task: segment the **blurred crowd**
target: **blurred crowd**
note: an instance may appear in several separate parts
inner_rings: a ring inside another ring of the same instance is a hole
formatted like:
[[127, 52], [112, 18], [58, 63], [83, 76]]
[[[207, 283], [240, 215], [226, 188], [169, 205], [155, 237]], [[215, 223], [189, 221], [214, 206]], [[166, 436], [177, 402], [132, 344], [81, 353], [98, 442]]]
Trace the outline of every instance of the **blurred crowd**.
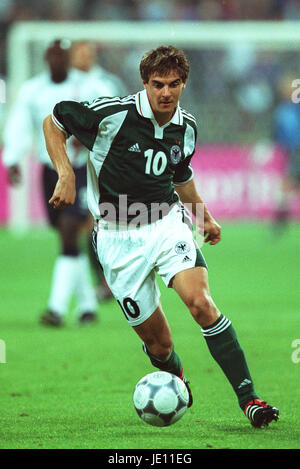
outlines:
[[166, 20], [173, 21], [200, 21], [255, 20], [269, 20], [300, 19], [300, 4], [299, 0], [249, 0], [184, 0], [154, 0], [150, 2], [146, 0], [51, 0], [45, 2], [38, 0], [1, 0], [0, 5], [0, 74], [5, 72], [5, 47], [7, 32], [10, 26], [17, 21], [47, 20], [54, 21], [101, 20], [107, 20], [162, 21]]
[[[297, 52], [256, 50], [249, 44], [237, 44], [223, 50], [186, 50], [191, 62], [191, 71], [188, 90], [184, 95], [183, 106], [189, 109], [199, 120], [202, 138], [206, 141], [227, 141], [231, 139], [244, 141], [260, 139], [270, 135], [270, 118], [280, 98], [277, 91], [281, 79], [286, 75], [298, 77], [300, 72], [300, 61]], [[0, 77], [6, 78], [6, 43], [8, 28], [16, 21], [48, 20], [53, 21], [100, 20], [134, 21], [181, 21], [279, 20], [300, 19], [300, 0], [220, 0], [151, 0], [60, 0], [49, 0], [45, 3], [38, 0], [0, 0]], [[122, 79], [129, 91], [133, 93], [139, 90], [141, 85], [138, 69], [138, 64], [144, 51], [144, 44], [137, 44], [136, 48], [112, 45], [105, 45], [98, 43], [97, 48], [99, 64]], [[33, 69], [33, 74], [40, 71]]]
[[276, 19], [295, 18], [295, 13], [299, 15], [299, 0], [254, 0], [250, 2], [246, 0], [187, 0], [183, 2], [179, 0], [134, 0], [62, 0], [58, 2], [54, 0], [43, 2], [36, 0], [1, 0], [0, 12], [1, 22], [6, 23], [19, 20], [64, 20], [70, 20], [75, 21], [79, 19], [86, 20], [193, 20], [268, 20]]

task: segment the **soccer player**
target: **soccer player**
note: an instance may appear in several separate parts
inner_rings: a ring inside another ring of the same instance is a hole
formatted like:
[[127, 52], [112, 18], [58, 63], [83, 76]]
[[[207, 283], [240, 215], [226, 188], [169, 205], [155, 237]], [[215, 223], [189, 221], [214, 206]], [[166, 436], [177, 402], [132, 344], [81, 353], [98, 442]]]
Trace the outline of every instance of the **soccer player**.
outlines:
[[108, 95], [110, 91], [105, 84], [94, 78], [88, 77], [82, 72], [70, 68], [70, 41], [56, 40], [48, 48], [45, 55], [47, 70], [25, 82], [22, 86], [17, 99], [10, 114], [4, 132], [4, 143], [3, 162], [7, 166], [10, 179], [13, 184], [17, 184], [21, 179], [20, 169], [18, 163], [29, 152], [34, 141], [34, 155], [42, 164], [42, 179], [44, 196], [50, 224], [56, 229], [60, 239], [61, 251], [55, 262], [51, 288], [47, 310], [41, 317], [43, 323], [51, 326], [58, 326], [62, 325], [71, 297], [76, 294], [78, 310], [78, 318], [80, 323], [86, 323], [96, 319], [97, 301], [91, 279], [88, 258], [82, 250], [79, 241], [80, 235], [89, 215], [86, 198], [86, 172], [87, 150], [73, 138], [68, 144], [68, 152], [76, 177], [76, 185], [78, 196], [75, 204], [64, 211], [58, 211], [49, 206], [48, 201], [52, 194], [57, 181], [57, 175], [49, 158], [45, 147], [42, 127], [44, 117], [50, 112], [57, 101], [67, 97], [71, 100], [78, 100], [90, 99], [96, 94]]
[[210, 352], [223, 371], [235, 391], [240, 406], [254, 427], [260, 427], [278, 419], [278, 409], [269, 405], [258, 397], [242, 350], [230, 320], [219, 311], [210, 294], [206, 261], [194, 241], [182, 203], [190, 204], [195, 215], [203, 208], [205, 241], [214, 246], [221, 238], [221, 229], [204, 204], [195, 187], [191, 162], [195, 149], [197, 130], [194, 117], [179, 106], [179, 98], [186, 85], [189, 69], [189, 63], [183, 51], [172, 46], [162, 46], [145, 54], [139, 64], [144, 90], [124, 98], [106, 99], [95, 99], [91, 104], [62, 101], [54, 107], [53, 114], [44, 119], [44, 131], [47, 149], [58, 175], [58, 182], [49, 203], [58, 209], [74, 203], [76, 197], [75, 176], [66, 151], [66, 139], [73, 134], [90, 150], [88, 164], [88, 202], [95, 219], [94, 239], [96, 252], [107, 281], [127, 320], [141, 339], [144, 350], [155, 367], [178, 375], [187, 385], [190, 397], [189, 406], [192, 405], [192, 396], [189, 384], [184, 376], [180, 357], [175, 351], [171, 332], [160, 301], [160, 294], [155, 278], [155, 271], [161, 276], [166, 286], [173, 288], [184, 302], [202, 331]]

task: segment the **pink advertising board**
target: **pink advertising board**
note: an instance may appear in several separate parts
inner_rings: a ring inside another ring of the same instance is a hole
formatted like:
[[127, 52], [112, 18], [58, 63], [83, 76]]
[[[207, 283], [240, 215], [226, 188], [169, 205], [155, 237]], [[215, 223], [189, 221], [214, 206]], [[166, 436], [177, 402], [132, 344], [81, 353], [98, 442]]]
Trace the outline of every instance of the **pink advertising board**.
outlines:
[[[267, 219], [273, 216], [277, 197], [286, 163], [285, 153], [278, 146], [259, 144], [254, 146], [214, 144], [208, 145], [199, 145], [192, 160], [192, 166], [194, 170], [194, 176], [199, 193], [207, 204], [210, 210], [216, 218], [233, 220], [246, 219]], [[41, 166], [31, 157], [29, 163], [30, 178], [31, 178], [29, 194], [30, 196], [29, 217], [34, 225], [46, 222], [45, 209], [43, 203], [41, 184]], [[1, 153], [0, 156], [0, 224], [6, 224], [9, 218], [9, 209], [8, 184], [5, 170], [1, 162]], [[300, 200], [295, 198], [292, 202], [292, 213], [294, 217], [300, 217]]]
[[[272, 217], [275, 210], [282, 179], [286, 164], [286, 156], [280, 148], [269, 144], [259, 144], [254, 146], [230, 145], [199, 145], [192, 161], [192, 166], [194, 170], [194, 176], [199, 193], [215, 217], [225, 219], [263, 219]], [[294, 217], [300, 217], [300, 200], [294, 199], [291, 208]]]

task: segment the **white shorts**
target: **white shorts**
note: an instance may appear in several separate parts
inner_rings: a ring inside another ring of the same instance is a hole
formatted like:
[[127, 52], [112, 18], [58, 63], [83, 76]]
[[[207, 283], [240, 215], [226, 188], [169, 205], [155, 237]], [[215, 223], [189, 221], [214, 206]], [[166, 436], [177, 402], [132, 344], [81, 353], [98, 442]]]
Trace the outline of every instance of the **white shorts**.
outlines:
[[156, 309], [159, 304], [160, 294], [156, 279], [155, 273], [159, 274], [168, 287], [171, 280], [178, 272], [198, 266], [207, 266], [204, 259], [194, 240], [192, 231], [183, 218], [182, 206], [176, 204], [169, 213], [160, 220], [134, 229], [121, 227], [121, 229], [99, 219], [94, 232], [95, 249], [108, 285], [119, 304], [127, 320], [131, 326], [136, 326], [144, 322]]

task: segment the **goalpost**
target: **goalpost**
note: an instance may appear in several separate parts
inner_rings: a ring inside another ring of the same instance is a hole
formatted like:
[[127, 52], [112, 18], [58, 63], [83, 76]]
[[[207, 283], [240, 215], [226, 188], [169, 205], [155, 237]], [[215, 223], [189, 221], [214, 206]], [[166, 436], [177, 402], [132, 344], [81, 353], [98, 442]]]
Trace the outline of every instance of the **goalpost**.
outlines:
[[[142, 48], [147, 49], [163, 44], [172, 44], [195, 52], [204, 50], [213, 51], [220, 51], [238, 45], [247, 44], [259, 51], [269, 51], [273, 53], [285, 51], [295, 53], [295, 58], [300, 51], [300, 31], [299, 22], [166, 22], [48, 22], [22, 22], [14, 24], [8, 34], [8, 51], [7, 110], [15, 98], [22, 83], [41, 70], [43, 66], [43, 53], [47, 44], [52, 40], [59, 38], [65, 38], [72, 41], [84, 39], [94, 41], [109, 48], [116, 49], [113, 57], [119, 56], [119, 61], [124, 60], [123, 47], [129, 53], [137, 49], [136, 55], [141, 55]], [[30, 178], [28, 172], [28, 163], [26, 159], [22, 162], [22, 170], [24, 175], [22, 187], [10, 190], [11, 213], [10, 226], [17, 228], [27, 228], [31, 223], [28, 215]], [[127, 82], [130, 87], [131, 77]]]

